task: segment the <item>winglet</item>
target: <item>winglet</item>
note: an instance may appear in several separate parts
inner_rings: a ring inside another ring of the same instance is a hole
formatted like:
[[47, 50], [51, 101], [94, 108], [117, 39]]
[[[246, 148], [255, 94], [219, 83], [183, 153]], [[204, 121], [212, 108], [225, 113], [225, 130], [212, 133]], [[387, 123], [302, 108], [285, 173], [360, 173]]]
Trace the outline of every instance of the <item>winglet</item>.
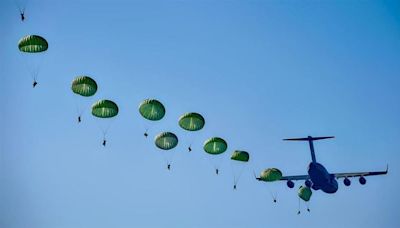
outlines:
[[388, 165], [387, 163], [386, 171], [384, 172], [388, 173]]

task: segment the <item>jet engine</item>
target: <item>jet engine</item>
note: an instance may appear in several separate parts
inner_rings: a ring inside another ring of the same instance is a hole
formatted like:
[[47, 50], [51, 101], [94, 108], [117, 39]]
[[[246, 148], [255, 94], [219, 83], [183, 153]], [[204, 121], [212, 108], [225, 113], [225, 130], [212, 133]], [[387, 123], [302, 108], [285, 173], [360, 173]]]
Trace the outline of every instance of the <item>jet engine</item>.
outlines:
[[346, 186], [350, 186], [351, 184], [350, 178], [349, 180], [347, 177], [343, 180], [344, 185]]
[[362, 175], [359, 179], [359, 183], [362, 185], [365, 185], [366, 184], [366, 180]]
[[295, 184], [294, 183], [293, 181], [289, 180], [287, 181], [287, 185], [289, 188], [293, 188]]

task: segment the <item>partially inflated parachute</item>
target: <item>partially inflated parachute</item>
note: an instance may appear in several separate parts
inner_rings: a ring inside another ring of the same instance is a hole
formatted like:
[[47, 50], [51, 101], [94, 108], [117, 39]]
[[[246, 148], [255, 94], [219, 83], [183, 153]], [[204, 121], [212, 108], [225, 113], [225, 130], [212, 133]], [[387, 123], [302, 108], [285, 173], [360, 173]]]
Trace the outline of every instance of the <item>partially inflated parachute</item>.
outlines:
[[312, 195], [312, 191], [309, 187], [305, 186], [301, 186], [298, 191], [298, 196], [303, 200], [307, 202], [308, 201], [309, 201]]
[[234, 183], [233, 188], [236, 189], [237, 184], [248, 162], [250, 157], [248, 152], [239, 150], [236, 150], [232, 153], [231, 158], [231, 166], [234, 177]]
[[243, 162], [248, 162], [249, 160], [249, 153], [245, 151], [243, 151], [235, 150], [232, 155], [231, 158], [233, 160]]
[[267, 182], [271, 182], [279, 180], [282, 178], [282, 173], [279, 169], [275, 168], [268, 168], [261, 173], [260, 178], [262, 180]]

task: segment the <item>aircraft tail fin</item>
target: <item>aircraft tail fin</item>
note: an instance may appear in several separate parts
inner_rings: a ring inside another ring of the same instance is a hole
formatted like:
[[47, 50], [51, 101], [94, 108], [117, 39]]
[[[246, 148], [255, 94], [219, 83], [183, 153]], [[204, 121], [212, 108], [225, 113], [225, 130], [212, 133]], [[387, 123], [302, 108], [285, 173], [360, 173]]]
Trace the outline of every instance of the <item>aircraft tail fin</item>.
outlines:
[[327, 139], [334, 138], [334, 136], [319, 137], [315, 137], [309, 136], [306, 138], [290, 138], [284, 139], [282, 140], [291, 141], [308, 141], [310, 149], [311, 155], [311, 156], [313, 163], [316, 163], [316, 160], [314, 148], [313, 141]]

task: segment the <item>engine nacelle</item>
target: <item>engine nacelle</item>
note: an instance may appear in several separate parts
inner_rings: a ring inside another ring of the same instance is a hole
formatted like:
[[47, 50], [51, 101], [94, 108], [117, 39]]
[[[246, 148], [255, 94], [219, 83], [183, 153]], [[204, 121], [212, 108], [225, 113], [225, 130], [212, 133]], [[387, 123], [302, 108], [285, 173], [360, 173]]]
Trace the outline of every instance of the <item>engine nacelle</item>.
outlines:
[[295, 184], [294, 183], [293, 181], [289, 180], [287, 181], [287, 185], [289, 188], [293, 188]]
[[305, 184], [308, 188], [311, 188], [312, 184], [313, 183], [309, 180], [307, 180], [306, 179]]
[[362, 185], [365, 185], [366, 184], [366, 180], [362, 175], [359, 179], [359, 183]]
[[343, 180], [344, 185], [346, 186], [350, 186], [351, 184], [350, 178], [349, 180], [347, 177]]

